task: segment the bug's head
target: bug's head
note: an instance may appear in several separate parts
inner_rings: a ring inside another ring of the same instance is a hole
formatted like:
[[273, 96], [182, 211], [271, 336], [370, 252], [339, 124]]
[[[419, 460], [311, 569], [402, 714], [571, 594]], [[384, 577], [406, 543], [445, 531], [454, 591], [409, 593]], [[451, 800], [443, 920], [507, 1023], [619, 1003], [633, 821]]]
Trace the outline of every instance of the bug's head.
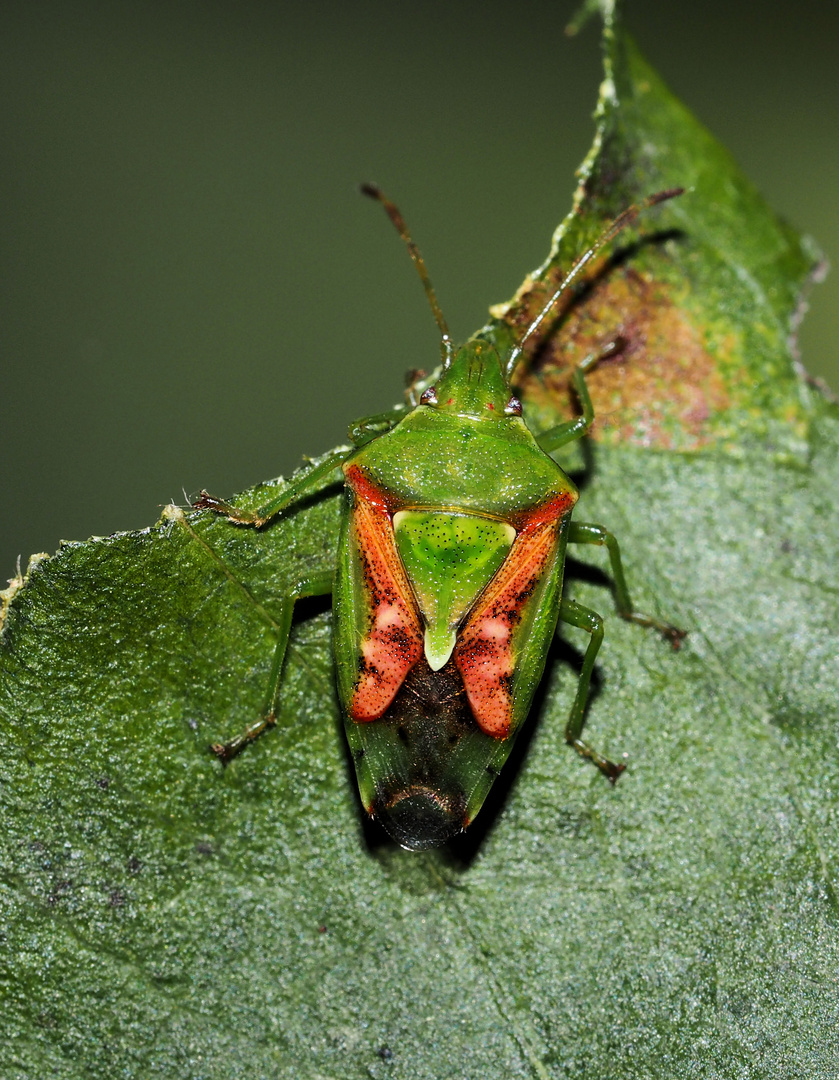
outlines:
[[499, 420], [512, 415], [521, 415], [521, 404], [511, 395], [500, 358], [494, 347], [485, 341], [472, 340], [457, 350], [435, 386], [429, 388], [423, 395], [420, 404], [433, 407], [440, 411], [483, 420]]
[[642, 211], [683, 193], [682, 187], [658, 192], [627, 208], [607, 226], [591, 247], [580, 256], [510, 351], [503, 364], [494, 348], [486, 341], [472, 340], [456, 351], [421, 255], [409, 234], [404, 220], [396, 205], [386, 198], [376, 184], [362, 184], [361, 192], [381, 203], [406, 245], [420, 277], [441, 335], [442, 375], [437, 385], [425, 391], [419, 403], [467, 417], [489, 419], [521, 415], [521, 403], [509, 394], [510, 380], [527, 342], [535, 338], [563, 295], [568, 294], [591, 261], [628, 225], [634, 222]]

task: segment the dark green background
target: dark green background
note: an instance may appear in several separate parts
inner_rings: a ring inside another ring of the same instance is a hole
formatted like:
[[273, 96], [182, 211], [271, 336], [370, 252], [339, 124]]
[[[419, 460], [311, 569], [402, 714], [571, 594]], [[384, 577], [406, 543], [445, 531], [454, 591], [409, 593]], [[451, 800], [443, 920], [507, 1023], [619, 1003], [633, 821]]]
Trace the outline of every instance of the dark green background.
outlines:
[[[160, 505], [204, 486], [220, 495], [292, 468], [303, 452], [316, 453], [343, 439], [347, 421], [396, 401], [404, 369], [435, 362], [436, 330], [408, 260], [381, 211], [354, 193], [359, 180], [375, 179], [400, 203], [424, 252], [454, 334], [461, 339], [483, 323], [487, 304], [505, 299], [546, 253], [550, 234], [570, 206], [574, 170], [589, 147], [600, 68], [596, 28], [568, 41], [561, 32], [575, 5], [543, 2], [495, 3], [103, 3], [55, 1], [4, 6], [0, 21], [0, 141], [3, 157], [0, 317], [2, 364], [0, 583], [13, 572], [16, 555], [55, 549], [57, 541], [141, 526], [157, 519]], [[835, 61], [839, 15], [822, 0], [786, 4], [704, 3], [692, 10], [665, 0], [628, 0], [627, 22], [650, 62], [727, 146], [777, 209], [839, 259], [839, 89]], [[839, 273], [817, 290], [800, 339], [808, 367], [838, 388]]]

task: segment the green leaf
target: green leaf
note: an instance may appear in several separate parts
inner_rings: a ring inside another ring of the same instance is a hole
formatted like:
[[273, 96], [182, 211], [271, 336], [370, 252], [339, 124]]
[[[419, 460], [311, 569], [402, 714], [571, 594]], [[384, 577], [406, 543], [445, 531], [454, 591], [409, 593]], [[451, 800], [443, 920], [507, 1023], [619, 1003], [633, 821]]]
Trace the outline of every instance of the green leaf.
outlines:
[[[529, 388], [549, 422], [561, 385], [548, 370], [573, 343], [610, 335], [613, 295], [639, 274], [653, 323], [664, 316], [697, 337], [721, 393], [692, 430], [677, 403], [646, 442], [624, 418], [592, 449], [578, 517], [603, 522], [620, 536], [636, 603], [691, 630], [680, 653], [614, 616], [602, 553], [585, 551], [569, 568], [568, 593], [609, 616], [586, 733], [606, 753], [628, 755], [628, 771], [614, 790], [562, 741], [583, 642], [570, 630], [551, 656], [543, 697], [473, 830], [448, 849], [417, 855], [396, 849], [362, 819], [334, 695], [328, 605], [309, 600], [294, 629], [277, 727], [224, 770], [206, 749], [258, 715], [268, 683], [279, 597], [300, 574], [333, 564], [340, 504], [337, 485], [260, 532], [171, 507], [153, 529], [63, 546], [55, 557], [38, 559], [7, 592], [0, 655], [0, 996], [3, 1079], [57, 1078], [470, 1078], [827, 1077], [836, 1075], [839, 758], [836, 745], [839, 411], [811, 396], [794, 371], [786, 334], [813, 257], [763, 206], [724, 154], [669, 95], [617, 28], [606, 22], [614, 96], [601, 98], [597, 144], [583, 171], [584, 209], [561, 228], [546, 279], [630, 197], [678, 181], [695, 188], [666, 211], [684, 237], [640, 246], [575, 305]], [[238, 504], [264, 504], [279, 480], [237, 497]], [[627, 377], [646, 359], [637, 347], [622, 365]], [[698, 451], [649, 453], [648, 443]]]

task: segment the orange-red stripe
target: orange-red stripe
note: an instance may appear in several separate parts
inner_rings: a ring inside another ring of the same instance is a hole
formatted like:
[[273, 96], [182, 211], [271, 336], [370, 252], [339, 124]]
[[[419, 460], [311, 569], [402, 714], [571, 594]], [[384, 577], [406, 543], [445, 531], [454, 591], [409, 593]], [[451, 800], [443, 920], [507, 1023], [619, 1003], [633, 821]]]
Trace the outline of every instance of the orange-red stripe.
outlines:
[[525, 517], [527, 523], [515, 540], [507, 558], [465, 624], [454, 651], [455, 660], [462, 677], [471, 709], [477, 723], [486, 734], [503, 740], [509, 734], [512, 718], [512, 697], [514, 666], [513, 637], [524, 608], [550, 566], [556, 545], [560, 518], [570, 507], [567, 498], [558, 497]]
[[351, 532], [357, 551], [370, 620], [369, 631], [360, 641], [360, 675], [349, 706], [350, 717], [359, 722], [378, 720], [388, 708], [410, 670], [422, 655], [423, 634], [413, 595], [395, 545], [392, 525], [384, 496], [356, 467], [347, 471], [347, 480], [355, 492], [355, 504], [351, 511]]

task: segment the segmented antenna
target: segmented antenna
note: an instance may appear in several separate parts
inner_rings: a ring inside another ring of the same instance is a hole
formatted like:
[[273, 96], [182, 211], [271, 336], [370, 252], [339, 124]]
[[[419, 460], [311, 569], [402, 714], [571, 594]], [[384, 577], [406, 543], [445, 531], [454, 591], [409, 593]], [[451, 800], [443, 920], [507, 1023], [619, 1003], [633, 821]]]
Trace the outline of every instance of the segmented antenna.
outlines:
[[527, 329], [518, 344], [512, 349], [505, 366], [507, 380], [511, 378], [514, 369], [527, 341], [536, 331], [562, 295], [566, 293], [591, 260], [627, 226], [636, 220], [640, 213], [661, 202], [680, 195], [684, 192], [684, 188], [673, 188], [653, 194], [642, 201], [627, 208], [609, 225], [592, 246], [574, 263], [562, 282]]
[[360, 188], [362, 193], [382, 204], [389, 217], [405, 243], [420, 277], [441, 335], [441, 352], [443, 367], [449, 367], [453, 353], [452, 342], [448, 328], [437, 299], [423, 259], [416, 245], [409, 234], [405, 221], [396, 205], [385, 196], [378, 186], [372, 183], [364, 183]]

